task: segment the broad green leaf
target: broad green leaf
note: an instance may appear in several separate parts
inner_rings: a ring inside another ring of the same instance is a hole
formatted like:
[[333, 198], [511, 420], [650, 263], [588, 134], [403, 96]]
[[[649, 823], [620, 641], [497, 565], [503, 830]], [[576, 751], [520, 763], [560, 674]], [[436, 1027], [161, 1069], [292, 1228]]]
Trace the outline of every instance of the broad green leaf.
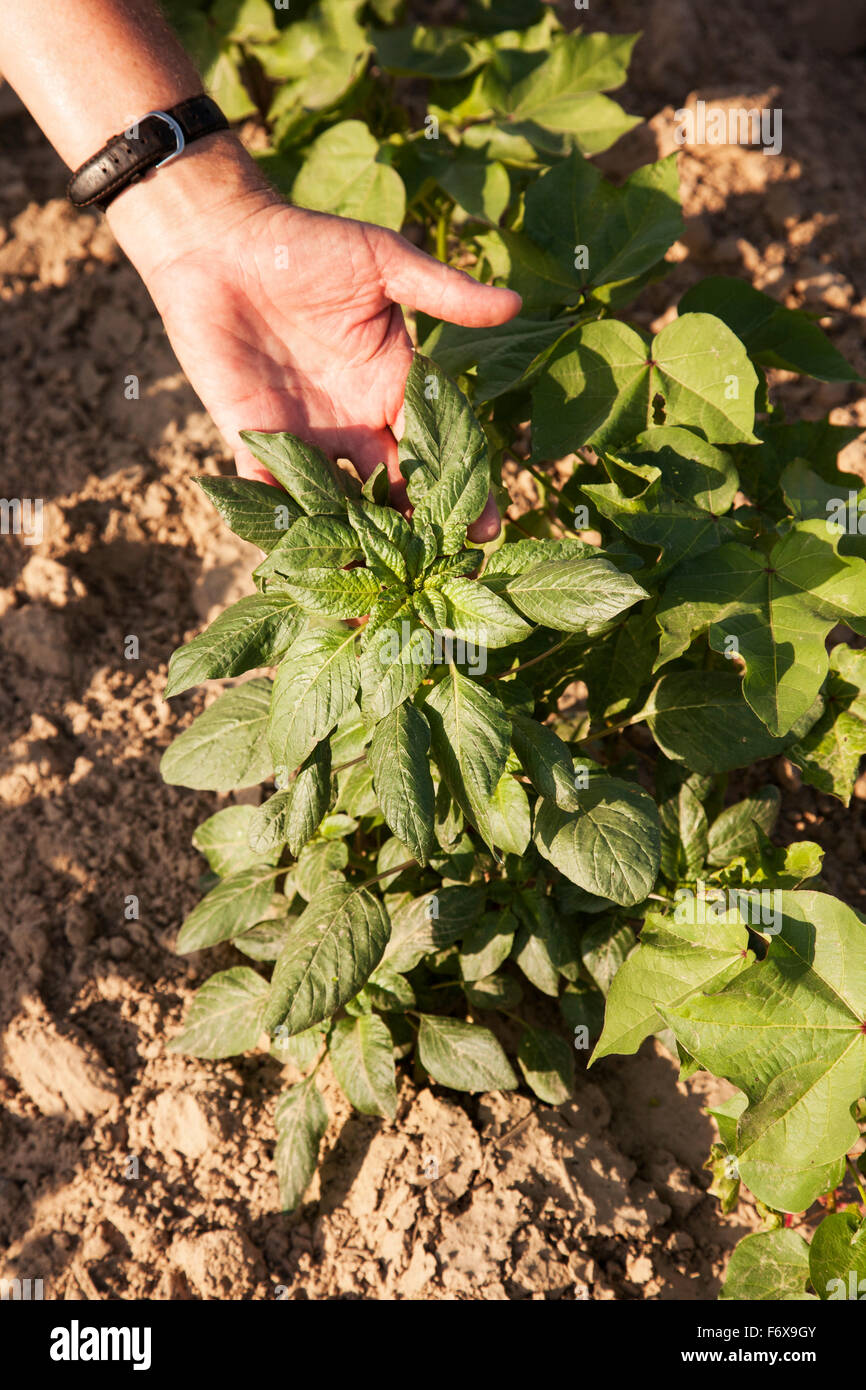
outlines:
[[494, 649], [521, 642], [531, 634], [532, 629], [507, 601], [486, 587], [482, 582], [455, 575], [444, 580], [437, 591], [445, 598], [447, 622], [444, 627], [458, 638], [477, 647]]
[[670, 757], [685, 764], [699, 774], [715, 775], [772, 756], [785, 748], [790, 739], [773, 736], [745, 701], [739, 677], [733, 672], [679, 671], [662, 676], [654, 688], [645, 707], [648, 724], [659, 747]]
[[339, 721], [330, 738], [333, 765], [339, 765], [353, 761], [362, 755], [369, 740], [369, 732], [362, 718], [359, 707], [353, 702]]
[[453, 158], [443, 165], [437, 176], [437, 182], [469, 216], [494, 224], [498, 223], [510, 200], [512, 187], [505, 167], [486, 153], [477, 154], [464, 145], [460, 145]]
[[493, 228], [477, 235], [476, 241], [483, 258], [481, 267], [485, 278], [501, 282], [521, 295], [525, 314], [536, 325], [549, 310], [570, 309], [570, 317], [553, 320], [558, 330], [556, 335], [538, 343], [533, 356], [521, 356], [522, 365], [518, 379], [522, 379], [524, 370], [532, 364], [534, 376], [536, 366], [545, 360], [547, 350], [567, 329], [587, 319], [577, 314], [576, 302], [580, 291], [576, 288], [573, 261], [566, 265], [561, 264], [552, 253], [545, 251], [523, 233], [504, 228]]
[[284, 946], [289, 932], [297, 918], [287, 913], [281, 916], [267, 919], [257, 924], [237, 937], [232, 937], [232, 945], [253, 960], [272, 962], [278, 958]]
[[403, 77], [453, 79], [463, 76], [478, 67], [486, 59], [483, 50], [471, 42], [465, 30], [439, 25], [429, 28], [421, 24], [411, 24], [401, 27], [372, 33], [371, 37], [375, 50], [377, 65], [387, 72]]
[[729, 1152], [733, 1153], [736, 1147], [736, 1131], [737, 1121], [748, 1103], [747, 1098], [740, 1092], [735, 1092], [729, 1098], [711, 1107], [707, 1107], [706, 1113], [715, 1120], [718, 1128], [721, 1143]]
[[385, 463], [379, 462], [365, 480], [361, 488], [361, 498], [365, 501], [381, 507], [386, 507], [390, 493], [390, 485]]
[[364, 553], [354, 533], [345, 520], [332, 516], [302, 516], [293, 524], [254, 572], [256, 579], [263, 580], [278, 575], [286, 578], [301, 577], [310, 569], [344, 566], [364, 558]]
[[659, 1010], [679, 1041], [701, 1064], [743, 1090], [751, 1102], [738, 1123], [737, 1150], [740, 1175], [752, 1193], [776, 1210], [803, 1212], [819, 1194], [840, 1182], [845, 1154], [859, 1134], [850, 1109], [866, 1090], [866, 924], [847, 906], [824, 893], [780, 892], [781, 927], [771, 938], [766, 959], [754, 964], [719, 991]]
[[510, 772], [506, 772], [500, 779], [492, 797], [488, 801], [485, 812], [486, 818], [494, 844], [507, 853], [524, 855], [531, 838], [532, 820], [528, 798], [522, 785]]
[[551, 1105], [561, 1105], [571, 1099], [574, 1087], [574, 1050], [564, 1037], [547, 1029], [527, 1027], [521, 1035], [517, 1055], [519, 1066], [529, 1086], [538, 1098]]
[[467, 526], [480, 515], [488, 496], [490, 475], [486, 439], [464, 395], [434, 362], [416, 353], [409, 373], [405, 393], [405, 428], [398, 447], [401, 466], [414, 507], [413, 524], [428, 523], [441, 538], [445, 554], [461, 548]]
[[496, 46], [547, 49], [553, 34], [561, 31], [561, 24], [553, 12], [538, 0], [468, 0], [466, 24], [481, 34], [494, 36], [492, 42]]
[[544, 563], [594, 559], [601, 558], [598, 547], [576, 539], [567, 538], [560, 540], [541, 540], [529, 539], [503, 544], [489, 559], [482, 576], [484, 583], [490, 583], [493, 578], [512, 577], [534, 570]]
[[639, 705], [640, 698], [652, 683], [652, 665], [658, 649], [659, 633], [653, 608], [648, 605], [642, 611], [629, 614], [627, 621], [618, 626], [605, 641], [594, 645], [583, 659], [583, 678], [588, 686], [588, 707], [594, 724], [619, 718]]
[[662, 797], [657, 789], [657, 796], [662, 837], [661, 854], [661, 869], [663, 876], [671, 880], [693, 880], [703, 869], [708, 854], [708, 826], [706, 814], [700, 799], [689, 782], [684, 782], [673, 796]]
[[640, 168], [618, 187], [608, 182], [591, 163], [577, 152], [544, 172], [527, 190], [524, 231], [570, 273], [575, 285], [574, 296], [598, 286], [625, 281], [641, 275], [661, 259], [682, 231], [676, 154]]
[[257, 594], [240, 599], [225, 611], [201, 634], [172, 654], [164, 695], [167, 699], [209, 679], [235, 677], [255, 668], [274, 665], [291, 644], [306, 621], [304, 614], [287, 594]]
[[721, 321], [707, 314], [691, 314], [667, 324], [648, 346], [636, 331], [613, 318], [576, 327], [564, 336], [549, 356], [533, 391], [533, 458], [558, 458], [589, 442], [601, 450], [626, 445], [655, 424], [682, 425], [701, 431], [711, 443], [754, 443], [754, 401], [758, 378], [742, 344]]
[[588, 786], [576, 793], [580, 809], [567, 812], [543, 798], [536, 809], [534, 840], [542, 854], [571, 881], [590, 893], [626, 906], [641, 902], [652, 888], [658, 871], [660, 852], [660, 833], [655, 803], [640, 787], [606, 775], [590, 776]]
[[719, 1295], [720, 1300], [765, 1301], [806, 1301], [814, 1296], [805, 1291], [809, 1276], [809, 1245], [794, 1230], [780, 1229], [767, 1232], [757, 1232], [743, 1238], [735, 1248], [728, 1265], [725, 1283]]
[[857, 1211], [850, 1209], [827, 1214], [816, 1230], [809, 1249], [809, 1274], [812, 1285], [820, 1299], [834, 1301], [853, 1299], [860, 1301], [866, 1293], [866, 1224]]
[[834, 483], [826, 481], [802, 459], [795, 459], [786, 466], [778, 483], [787, 508], [796, 521], [812, 518], [819, 518], [826, 523], [828, 533], [839, 535], [839, 546], [841, 554], [866, 556], [866, 488], [862, 487], [857, 491], [850, 486], [853, 478], [838, 474]]
[[805, 781], [827, 794], [832, 794], [849, 806], [862, 757], [866, 752], [866, 653], [841, 643], [830, 652], [829, 671], [825, 690], [826, 710], [803, 738], [787, 750], [787, 756], [802, 770]]
[[324, 739], [312, 751], [289, 786], [278, 791], [255, 810], [249, 829], [249, 842], [260, 854], [286, 845], [295, 858], [316, 832], [329, 805], [331, 792], [331, 755], [329, 743]]
[[386, 1023], [375, 1014], [366, 1014], [355, 1018], [338, 1020], [329, 1036], [328, 1053], [337, 1081], [352, 1106], [361, 1113], [393, 1118], [397, 1108], [396, 1078], [392, 1038]]
[[267, 981], [252, 968], [241, 966], [215, 974], [196, 992], [185, 1016], [183, 1032], [168, 1043], [168, 1050], [204, 1058], [224, 1058], [245, 1052], [253, 1048], [263, 1032], [262, 1018], [268, 991]]
[[587, 928], [581, 940], [581, 956], [584, 966], [598, 988], [604, 996], [608, 995], [620, 970], [627, 961], [628, 956], [635, 946], [635, 936], [630, 926], [616, 918], [605, 915], [594, 922]]
[[314, 1066], [321, 1050], [325, 1036], [319, 1027], [313, 1027], [291, 1038], [278, 1028], [275, 1032], [271, 1048], [271, 1055], [283, 1064], [290, 1064], [302, 1072], [307, 1072]]
[[568, 985], [559, 998], [559, 1008], [565, 1022], [575, 1035], [574, 1046], [584, 1051], [589, 1047], [589, 1038], [597, 1038], [602, 1031], [605, 1005], [604, 997], [599, 990], [580, 981], [575, 985]]
[[221, 880], [201, 901], [186, 918], [179, 933], [175, 949], [181, 955], [211, 946], [240, 934], [258, 922], [265, 916], [273, 894], [275, 879], [279, 871], [268, 865], [259, 864], [239, 871]]
[[628, 451], [627, 460], [632, 466], [651, 465], [657, 468], [662, 486], [673, 498], [684, 504], [719, 515], [727, 511], [733, 503], [739, 486], [739, 477], [729, 452], [712, 445], [692, 430], [674, 426], [655, 426], [639, 435], [632, 449]]
[[292, 201], [300, 206], [397, 230], [402, 226], [406, 203], [405, 189], [399, 174], [383, 159], [381, 146], [362, 120], [346, 120], [332, 126], [316, 138], [308, 148], [303, 165], [292, 187]]
[[461, 938], [482, 913], [486, 897], [486, 884], [448, 885], [414, 900], [410, 898], [393, 913], [392, 930], [383, 961], [391, 969], [401, 973], [411, 971], [426, 954], [445, 948]]
[[647, 595], [647, 591], [609, 562], [599, 558], [547, 562], [510, 580], [505, 591], [519, 609], [530, 618], [558, 631], [581, 631], [608, 621]]
[[242, 804], [228, 806], [207, 819], [195, 831], [192, 838], [193, 845], [205, 856], [211, 869], [220, 877], [225, 877], [245, 868], [251, 867], [265, 859], [276, 862], [276, 855], [254, 851], [249, 845], [250, 825], [257, 812], [257, 807]]
[[348, 848], [342, 840], [315, 840], [301, 850], [294, 876], [296, 891], [309, 903], [313, 902], [320, 891], [334, 885], [340, 886], [344, 884], [344, 870], [348, 863]]
[[451, 795], [488, 844], [493, 845], [493, 831], [487, 808], [503, 774], [509, 749], [510, 727], [506, 711], [499, 700], [479, 683], [460, 673], [452, 664], [446, 676], [430, 693], [424, 707], [431, 729], [433, 755]]
[[256, 108], [240, 78], [239, 70], [242, 59], [242, 50], [236, 44], [226, 44], [217, 54], [214, 60], [205, 67], [202, 74], [206, 89], [218, 105], [228, 121], [235, 122], [255, 114]]
[[416, 591], [412, 596], [412, 608], [422, 622], [434, 632], [444, 632], [448, 625], [449, 616], [445, 598], [438, 588], [431, 587], [427, 589]]
[[385, 963], [377, 969], [367, 982], [365, 990], [373, 1007], [384, 1012], [402, 1012], [413, 1007], [416, 1001], [413, 989], [403, 975], [394, 970]]
[[472, 982], [493, 975], [509, 956], [518, 924], [512, 912], [506, 911], [485, 913], [481, 920], [467, 931], [462, 940], [459, 958], [462, 978], [466, 981]]
[[390, 932], [390, 923], [382, 903], [365, 888], [341, 883], [322, 889], [301, 915], [274, 970], [263, 1023], [268, 1032], [284, 1022], [290, 1035], [300, 1032], [331, 1015], [356, 994], [381, 961]]
[[463, 981], [463, 988], [467, 1001], [474, 1010], [512, 1010], [520, 1004], [523, 996], [521, 986], [513, 976], [504, 974], [494, 974], [475, 981]]
[[287, 432], [272, 433], [245, 430], [240, 432], [240, 437], [259, 462], [263, 464], [307, 515], [322, 515], [345, 516], [345, 485], [338, 480], [338, 470], [320, 449]]
[[[283, 30], [275, 43], [253, 48], [253, 52], [262, 64], [268, 76], [282, 83], [270, 113], [290, 112], [296, 107], [303, 111], [320, 111], [333, 106], [346, 94], [365, 62], [369, 48], [365, 30], [357, 21], [357, 5], [345, 0], [322, 0], [305, 19], [293, 23]], [[277, 121], [277, 137], [291, 132], [291, 127]]]
[[418, 1057], [421, 1065], [436, 1082], [452, 1089], [471, 1092], [514, 1089], [519, 1084], [504, 1051], [493, 1033], [483, 1027], [443, 1016], [422, 1015], [418, 1037]]
[[324, 839], [341, 839], [355, 832], [358, 828], [359, 822], [348, 815], [338, 812], [325, 815], [319, 827], [318, 832]]
[[290, 580], [280, 580], [280, 592], [289, 596], [304, 613], [342, 619], [364, 617], [379, 596], [380, 582], [368, 568], [338, 569], [309, 568], [302, 573], [298, 573]]
[[550, 727], [522, 714], [512, 714], [512, 744], [524, 770], [539, 795], [555, 803], [563, 810], [575, 809], [577, 805], [573, 759], [569, 749]]
[[514, 944], [513, 957], [519, 967], [538, 989], [554, 998], [558, 994], [560, 973], [570, 979], [578, 978], [579, 960], [577, 936], [573, 928], [553, 906], [551, 899], [537, 888], [524, 888], [514, 896], [512, 905], [521, 925]]
[[379, 809], [372, 783], [372, 770], [367, 759], [364, 762], [341, 774], [340, 791], [338, 803], [347, 814], [356, 817], [379, 814]]
[[572, 324], [573, 320], [537, 320], [520, 315], [506, 323], [492, 327], [474, 328], [438, 322], [425, 339], [422, 346], [423, 352], [452, 376], [463, 375], [475, 368], [473, 398], [476, 404], [486, 402], [514, 388], [522, 381], [537, 357], [556, 342]]
[[434, 852], [433, 824], [435, 795], [429, 765], [430, 730], [424, 715], [407, 701], [396, 708], [377, 725], [370, 744], [369, 757], [377, 799], [388, 826], [423, 866]]
[[384, 718], [414, 694], [421, 682], [428, 674], [434, 653], [430, 634], [418, 620], [413, 601], [403, 595], [393, 602], [382, 622], [372, 616], [363, 634], [360, 660], [361, 706], [364, 717], [371, 724]]
[[772, 734], [782, 736], [811, 708], [828, 671], [825, 637], [837, 622], [846, 620], [861, 627], [866, 613], [866, 560], [836, 554], [837, 539], [828, 535], [825, 524], [817, 519], [801, 522], [777, 541], [769, 555], [730, 544], [683, 568], [669, 582], [657, 613], [662, 639], [657, 667], [681, 655], [696, 636], [707, 630], [711, 648], [723, 654], [735, 652], [745, 664], [743, 696]]
[[582, 484], [581, 491], [601, 515], [613, 523], [629, 540], [660, 550], [661, 556], [647, 576], [656, 584], [675, 566], [715, 549], [727, 541], [750, 540], [749, 532], [732, 517], [716, 515], [688, 501], [682, 500], [659, 479], [638, 496], [629, 496], [616, 483]]
[[741, 468], [748, 470], [750, 498], [754, 504], [766, 507], [778, 503], [780, 483], [787, 466], [797, 459], [806, 459], [811, 469], [828, 483], [840, 488], [843, 496], [854, 481], [850, 474], [840, 474], [837, 465], [838, 456], [861, 432], [858, 427], [831, 424], [828, 418], [785, 423], [761, 422], [756, 431], [761, 441], [757, 447], [737, 450], [738, 462]]
[[617, 104], [600, 93], [622, 85], [636, 35], [574, 34], [558, 38], [548, 55], [505, 50], [500, 54], [501, 62], [485, 71], [483, 92], [493, 113], [503, 120], [510, 134], [524, 137], [546, 155], [561, 156], [576, 148], [588, 156], [602, 152], [640, 121], [625, 114]]
[[267, 0], [216, 0], [210, 11], [210, 20], [220, 34], [240, 44], [253, 41], [270, 42], [278, 37], [273, 11]]
[[766, 834], [770, 834], [777, 818], [781, 799], [779, 789], [772, 785], [757, 789], [755, 793], [725, 809], [713, 822], [709, 829], [707, 863], [712, 867], [723, 866], [741, 854], [748, 857], [760, 848], [756, 825]]
[[317, 1088], [315, 1078], [311, 1076], [283, 1093], [278, 1101], [275, 1116], [277, 1139], [274, 1160], [280, 1187], [282, 1210], [291, 1211], [299, 1206], [316, 1170], [320, 1145], [328, 1126], [328, 1115], [323, 1098]]
[[542, 993], [555, 998], [560, 989], [560, 978], [555, 955], [556, 942], [551, 939], [548, 922], [539, 923], [540, 929], [536, 930], [532, 922], [523, 922], [514, 942], [513, 959], [527, 979]]
[[408, 568], [407, 559], [413, 543], [413, 531], [404, 518], [392, 508], [364, 502], [349, 504], [349, 518], [369, 567], [386, 584], [405, 584], [408, 578]]
[[727, 914], [733, 921], [713, 919], [703, 923], [676, 920], [685, 912], [666, 915], [651, 911], [645, 919], [638, 946], [618, 970], [608, 993], [603, 1033], [589, 1063], [614, 1053], [625, 1054], [636, 1053], [644, 1039], [664, 1027], [659, 1007], [677, 1007], [702, 991], [713, 992], [747, 968], [755, 956], [748, 948], [748, 932], [736, 909]]
[[259, 481], [241, 478], [204, 476], [194, 479], [231, 530], [241, 538], [268, 552], [283, 538], [288, 527], [303, 514], [291, 497], [281, 489]]
[[680, 301], [678, 311], [680, 315], [693, 312], [712, 314], [724, 321], [744, 344], [754, 360], [764, 366], [784, 369], [826, 381], [854, 381], [859, 375], [833, 346], [821, 328], [801, 310], [788, 309], [744, 280], [712, 276], [704, 279], [687, 291]]
[[326, 737], [353, 704], [359, 681], [359, 674], [355, 651], [356, 632], [343, 629], [315, 628], [296, 639], [277, 671], [271, 706], [268, 737], [275, 767], [287, 773], [304, 761], [319, 741]]
[[221, 695], [167, 749], [160, 762], [160, 772], [166, 783], [205, 790], [227, 791], [257, 784], [271, 776], [273, 767], [268, 750], [267, 733], [272, 681], [262, 678], [256, 678]]

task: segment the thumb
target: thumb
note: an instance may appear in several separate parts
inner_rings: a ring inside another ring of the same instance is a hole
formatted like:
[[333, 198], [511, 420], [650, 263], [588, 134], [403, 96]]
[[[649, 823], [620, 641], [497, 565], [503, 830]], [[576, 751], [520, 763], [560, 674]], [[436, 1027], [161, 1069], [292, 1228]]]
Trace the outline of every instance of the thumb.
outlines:
[[515, 291], [481, 284], [464, 272], [449, 267], [414, 247], [398, 234], [384, 231], [376, 240], [374, 251], [384, 291], [392, 301], [407, 305], [431, 316], [466, 326], [491, 326], [507, 322], [520, 311], [522, 300]]

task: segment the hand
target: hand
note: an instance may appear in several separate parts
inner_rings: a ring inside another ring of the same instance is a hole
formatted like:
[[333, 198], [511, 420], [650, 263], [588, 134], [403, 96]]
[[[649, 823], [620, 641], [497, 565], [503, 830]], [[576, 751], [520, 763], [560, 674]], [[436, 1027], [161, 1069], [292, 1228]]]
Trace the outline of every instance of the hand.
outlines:
[[[239, 474], [274, 481], [238, 439], [239, 429], [287, 430], [315, 443], [332, 457], [349, 457], [364, 478], [383, 460], [392, 482], [392, 504], [404, 508], [408, 503], [398, 466], [396, 440], [401, 431], [404, 389], [413, 351], [399, 305], [403, 303], [445, 320], [471, 326], [493, 325], [510, 319], [520, 310], [520, 297], [508, 290], [484, 286], [417, 250], [395, 233], [371, 225], [293, 208], [259, 184], [246, 195], [198, 215], [185, 227], [181, 245], [142, 269], [181, 365], [235, 454]], [[469, 536], [478, 542], [498, 534], [499, 516], [491, 499]]]

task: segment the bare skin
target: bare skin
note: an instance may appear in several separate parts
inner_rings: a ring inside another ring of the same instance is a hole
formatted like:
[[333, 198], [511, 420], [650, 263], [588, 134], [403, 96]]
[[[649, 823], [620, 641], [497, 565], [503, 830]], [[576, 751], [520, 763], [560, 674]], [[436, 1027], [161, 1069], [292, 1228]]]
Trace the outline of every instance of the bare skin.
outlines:
[[[239, 474], [270, 479], [239, 440], [239, 429], [288, 430], [316, 443], [333, 457], [349, 457], [366, 477], [381, 460], [388, 466], [394, 504], [406, 505], [397, 462], [404, 387], [413, 353], [400, 305], [468, 326], [492, 326], [511, 319], [521, 308], [517, 294], [480, 284], [419, 251], [395, 233], [366, 224], [290, 207], [270, 188], [232, 133], [218, 133], [195, 143], [184, 155], [117, 196], [107, 213], [114, 234], [141, 275], [156, 305], [175, 351], [194, 388], [233, 451]], [[201, 80], [149, 0], [17, 0], [0, 10], [0, 68], [69, 166], [75, 167], [145, 111], [171, 106], [201, 90]], [[498, 534], [499, 518], [491, 498], [469, 537], [482, 542]]]

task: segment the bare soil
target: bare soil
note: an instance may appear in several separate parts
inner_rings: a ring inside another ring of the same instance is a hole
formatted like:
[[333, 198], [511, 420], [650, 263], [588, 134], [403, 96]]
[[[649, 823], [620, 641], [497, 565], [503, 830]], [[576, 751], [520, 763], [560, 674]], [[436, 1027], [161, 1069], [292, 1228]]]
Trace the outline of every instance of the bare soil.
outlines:
[[[580, 1075], [572, 1103], [549, 1108], [521, 1094], [460, 1098], [401, 1079], [399, 1114], [393, 1124], [355, 1116], [326, 1077], [331, 1115], [323, 1167], [299, 1213], [282, 1215], [271, 1165], [273, 1103], [286, 1077], [265, 1054], [223, 1063], [198, 1062], [165, 1052], [192, 992], [215, 966], [236, 960], [232, 948], [180, 959], [171, 952], [179, 923], [195, 902], [203, 863], [189, 844], [193, 827], [230, 798], [165, 787], [157, 774], [160, 751], [203, 704], [195, 692], [166, 705], [161, 696], [170, 651], [248, 587], [251, 550], [224, 532], [191, 479], [198, 472], [230, 472], [230, 459], [179, 369], [149, 299], [101, 220], [64, 203], [65, 170], [6, 90], [0, 94], [0, 414], [5, 496], [45, 499], [42, 543], [4, 536], [0, 545], [0, 719], [7, 736], [0, 754], [0, 1039], [0, 1244], [6, 1252], [0, 1275], [43, 1279], [50, 1299], [714, 1299], [731, 1246], [760, 1221], [749, 1201], [722, 1217], [702, 1166], [714, 1134], [703, 1108], [727, 1090], [704, 1074], [681, 1084], [674, 1062], [657, 1043]], [[686, 286], [707, 273], [740, 274], [787, 304], [808, 306], [862, 372], [864, 368], [866, 169], [860, 160], [866, 115], [864, 56], [822, 56], [783, 3], [618, 0], [593, 9], [589, 27], [645, 30], [622, 101], [649, 121], [602, 161], [614, 175], [673, 147], [673, 112], [693, 94], [715, 102], [783, 107], [785, 138], [778, 158], [738, 147], [690, 149], [679, 156], [688, 230], [672, 252], [673, 274], [644, 295], [638, 310], [647, 324], [664, 322]], [[763, 769], [787, 794], [779, 839], [814, 838], [826, 847], [826, 880], [834, 891], [862, 908], [863, 799], [848, 810], [801, 787], [784, 762]], [[866, 425], [866, 405], [853, 387], [787, 380], [779, 373], [772, 389], [797, 413]], [[862, 442], [847, 449], [843, 466], [865, 473]]]

